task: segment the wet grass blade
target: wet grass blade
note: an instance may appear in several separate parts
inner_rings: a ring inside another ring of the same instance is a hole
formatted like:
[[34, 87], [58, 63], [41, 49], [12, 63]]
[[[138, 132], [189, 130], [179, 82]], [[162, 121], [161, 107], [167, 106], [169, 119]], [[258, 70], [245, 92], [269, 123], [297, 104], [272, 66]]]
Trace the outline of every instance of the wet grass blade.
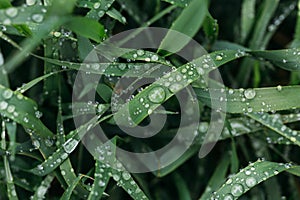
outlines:
[[[299, 99], [299, 94], [294, 91], [300, 91], [300, 86], [278, 86], [276, 87], [263, 88], [235, 89], [229, 89], [223, 92], [226, 92], [226, 99], [222, 99], [227, 102], [226, 112], [231, 113], [241, 113], [262, 112], [277, 111], [284, 110], [288, 110], [294, 108], [299, 108], [299, 104], [297, 99]], [[208, 90], [195, 88], [195, 91], [200, 101], [204, 102], [205, 104], [209, 105], [212, 103], [209, 101], [218, 101], [221, 99], [211, 98]], [[219, 92], [222, 92], [220, 89]]]
[[247, 114], [247, 115], [265, 126], [282, 136], [289, 140], [293, 143], [299, 146], [300, 146], [300, 136], [299, 136], [297, 131], [294, 131], [282, 123], [282, 122], [278, 117], [272, 116], [266, 113], [253, 113], [251, 114]]
[[250, 33], [252, 27], [255, 21], [255, 8], [256, 0], [244, 0], [242, 4], [241, 23], [241, 42], [244, 43]]
[[50, 187], [52, 180], [53, 182], [54, 176], [52, 174], [48, 174], [50, 175], [47, 175], [45, 179], [43, 180], [41, 184], [36, 190], [34, 194], [31, 198], [33, 200], [37, 200], [44, 199], [45, 197], [46, 192], [47, 192]]
[[[194, 0], [190, 2], [188, 6], [184, 8], [182, 12], [178, 17], [173, 23], [170, 29], [177, 31], [187, 36], [192, 37], [198, 32], [206, 16], [207, 12], [207, 1], [205, 0]], [[180, 40], [178, 40], [178, 34], [173, 34], [175, 33], [171, 31], [170, 30], [162, 41], [159, 48], [159, 52], [162, 50], [167, 50], [171, 52], [171, 53], [175, 53], [183, 48], [190, 40], [190, 38], [185, 37]], [[175, 43], [174, 42], [174, 41], [179, 41]]]
[[237, 199], [248, 191], [255, 186], [264, 181], [284, 171], [288, 171], [294, 169], [292, 168], [298, 169], [298, 167], [290, 164], [277, 163], [265, 161], [258, 160], [257, 162], [251, 164], [245, 168], [235, 175], [231, 176], [214, 194], [209, 197], [213, 199], [217, 198], [230, 199]]

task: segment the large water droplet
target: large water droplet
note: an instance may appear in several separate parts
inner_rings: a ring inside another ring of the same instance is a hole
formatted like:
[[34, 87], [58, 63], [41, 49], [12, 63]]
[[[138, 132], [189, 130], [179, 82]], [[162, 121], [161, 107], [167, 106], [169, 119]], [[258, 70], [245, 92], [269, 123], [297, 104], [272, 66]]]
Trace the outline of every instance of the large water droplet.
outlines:
[[131, 176], [130, 175], [128, 172], [124, 171], [122, 174], [122, 176], [124, 179], [125, 180], [129, 180]]
[[239, 184], [234, 184], [231, 189], [231, 193], [235, 196], [241, 196], [243, 194], [244, 190], [244, 189], [243, 185]]
[[26, 0], [26, 4], [29, 6], [31, 6], [35, 4], [36, 2], [36, 0]]
[[151, 89], [148, 95], [149, 100], [154, 103], [158, 103], [156, 104], [163, 102], [165, 100], [166, 96], [166, 94], [164, 88], [163, 88], [159, 86], [156, 87], [152, 88], [154, 89]]
[[100, 187], [104, 187], [105, 186], [105, 182], [101, 180], [98, 182], [98, 184]]
[[234, 196], [231, 194], [229, 193], [225, 195], [223, 199], [224, 200], [234, 200]]
[[18, 12], [18, 10], [14, 7], [10, 7], [12, 8], [8, 8], [5, 13], [6, 13], [7, 16], [12, 18], [17, 16]]
[[256, 95], [256, 94], [255, 90], [251, 89], [248, 89], [244, 91], [244, 95], [246, 99], [253, 99]]
[[98, 2], [96, 2], [93, 7], [95, 8], [93, 9], [98, 9], [99, 8], [101, 4]]
[[70, 139], [65, 142], [67, 143], [64, 143], [63, 147], [66, 153], [71, 153], [76, 147], [79, 142], [76, 140], [72, 138], [70, 138]]
[[245, 182], [248, 187], [254, 187], [257, 183], [256, 179], [253, 177], [250, 177], [246, 178]]
[[8, 106], [8, 103], [4, 101], [1, 101], [0, 104], [0, 108], [1, 110], [5, 110]]
[[36, 14], [32, 15], [32, 20], [37, 23], [41, 23], [42, 22], [44, 18], [43, 19], [43, 15], [39, 14]]
[[5, 99], [10, 99], [12, 97], [13, 93], [13, 91], [12, 91], [8, 89], [4, 91], [2, 95]]

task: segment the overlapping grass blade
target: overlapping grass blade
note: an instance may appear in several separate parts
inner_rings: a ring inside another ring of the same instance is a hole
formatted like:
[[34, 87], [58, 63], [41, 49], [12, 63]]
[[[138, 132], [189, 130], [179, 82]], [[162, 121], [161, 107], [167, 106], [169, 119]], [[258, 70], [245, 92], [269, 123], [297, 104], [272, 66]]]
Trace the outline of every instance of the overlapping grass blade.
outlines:
[[256, 162], [251, 164], [245, 168], [235, 175], [231, 176], [217, 191], [210, 195], [209, 199], [214, 199], [218, 198], [225, 199], [237, 199], [251, 189], [260, 183], [284, 171], [288, 171], [294, 168], [298, 169], [298, 167], [287, 163], [288, 164], [270, 162], [266, 161], [259, 160]]

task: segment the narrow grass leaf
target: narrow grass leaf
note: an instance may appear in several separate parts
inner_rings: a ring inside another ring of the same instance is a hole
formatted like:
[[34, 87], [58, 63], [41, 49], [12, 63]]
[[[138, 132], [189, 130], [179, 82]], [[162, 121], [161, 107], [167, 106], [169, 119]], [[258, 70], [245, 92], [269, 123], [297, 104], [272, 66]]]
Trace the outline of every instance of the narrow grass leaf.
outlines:
[[68, 188], [66, 189], [64, 193], [61, 197], [60, 199], [63, 200], [67, 200], [71, 199], [71, 196], [75, 188], [79, 183], [81, 179], [84, 176], [82, 175], [77, 176], [79, 177], [75, 177], [77, 178], [70, 181], [72, 181]]
[[263, 161], [259, 160], [258, 162], [252, 163], [248, 166], [235, 175], [231, 176], [218, 190], [211, 195], [208, 199], [237, 199], [249, 190], [260, 183], [276, 175], [281, 172], [285, 171], [293, 167], [289, 164], [286, 164]]
[[278, 117], [269, 115], [270, 114], [264, 113], [250, 113], [252, 114], [247, 114], [247, 115], [275, 132], [291, 141], [293, 143], [299, 146], [300, 146], [300, 136], [299, 136], [297, 131], [294, 131], [282, 123], [282, 122]]
[[65, 24], [66, 28], [67, 28], [73, 31], [77, 34], [87, 38], [89, 38], [99, 43], [103, 38], [105, 35], [104, 27], [98, 22], [94, 20], [88, 18], [82, 17], [73, 17]]
[[250, 33], [252, 27], [255, 21], [255, 8], [256, 0], [244, 0], [242, 4], [241, 23], [241, 42], [244, 43]]
[[36, 190], [34, 194], [31, 198], [33, 200], [37, 200], [44, 199], [45, 197], [45, 195], [50, 187], [52, 180], [53, 182], [54, 176], [51, 174], [47, 175], [46, 177], [41, 183]]
[[167, 34], [160, 44], [159, 50], [167, 50], [171, 52], [171, 53], [175, 53], [183, 48], [190, 41], [189, 37], [193, 37], [199, 30], [206, 16], [207, 12], [207, 1], [205, 0], [192, 0], [187, 7], [184, 8], [182, 12], [174, 22], [170, 28], [172, 30], [177, 31], [187, 36], [189, 36], [188, 37], [184, 37], [179, 40], [178, 39], [178, 34], [174, 34], [174, 32], [170, 31]]

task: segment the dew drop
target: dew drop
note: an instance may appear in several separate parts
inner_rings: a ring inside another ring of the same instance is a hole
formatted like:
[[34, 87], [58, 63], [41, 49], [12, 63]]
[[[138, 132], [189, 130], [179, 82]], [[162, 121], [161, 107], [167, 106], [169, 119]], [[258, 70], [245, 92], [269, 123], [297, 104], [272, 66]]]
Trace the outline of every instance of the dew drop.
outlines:
[[277, 91], [281, 91], [282, 90], [282, 86], [280, 85], [277, 86]]
[[70, 138], [70, 139], [66, 141], [63, 145], [63, 147], [66, 153], [71, 153], [76, 147], [79, 142], [76, 140], [72, 138]]
[[116, 174], [113, 174], [112, 176], [115, 181], [119, 181], [120, 180], [120, 176]]
[[98, 182], [98, 184], [100, 187], [104, 187], [105, 186], [105, 182], [101, 180]]
[[178, 83], [175, 83], [171, 85], [170, 84], [169, 88], [172, 93], [175, 93], [182, 89], [184, 87], [182, 85]]
[[223, 199], [224, 200], [234, 200], [234, 196], [231, 194], [229, 193], [225, 195]]
[[13, 91], [12, 91], [8, 89], [4, 91], [2, 95], [5, 99], [10, 99], [12, 97], [13, 93]]
[[0, 108], [1, 110], [5, 110], [8, 106], [8, 103], [4, 101], [1, 101], [0, 104]]
[[35, 4], [36, 2], [36, 0], [26, 0], [26, 4], [29, 6], [31, 6]]
[[151, 102], [159, 104], [158, 103], [164, 102], [163, 101], [165, 100], [166, 96], [165, 90], [162, 87], [158, 86], [156, 87], [155, 87], [149, 92], [148, 97]]
[[124, 171], [122, 174], [123, 179], [125, 180], [129, 180], [131, 176], [130, 175], [128, 172]]
[[245, 181], [246, 185], [249, 187], [254, 187], [257, 183], [256, 179], [253, 177], [248, 177]]
[[220, 61], [224, 58], [220, 55], [217, 55], [215, 59], [218, 61]]
[[43, 15], [39, 14], [36, 14], [32, 15], [32, 20], [37, 23], [41, 23], [42, 22], [44, 18], [43, 19]]
[[98, 9], [99, 8], [101, 4], [98, 2], [96, 2], [93, 7], [95, 8], [93, 9]]
[[17, 16], [18, 12], [18, 10], [14, 7], [10, 7], [12, 8], [8, 8], [5, 13], [6, 13], [7, 16], [12, 18]]
[[239, 184], [234, 184], [231, 189], [231, 193], [235, 196], [241, 196], [243, 194], [244, 190], [244, 189], [243, 185]]
[[158, 56], [156, 55], [152, 55], [151, 58], [152, 61], [158, 61]]
[[244, 95], [246, 99], [253, 99], [256, 95], [256, 94], [255, 90], [251, 89], [248, 89], [244, 91]]

